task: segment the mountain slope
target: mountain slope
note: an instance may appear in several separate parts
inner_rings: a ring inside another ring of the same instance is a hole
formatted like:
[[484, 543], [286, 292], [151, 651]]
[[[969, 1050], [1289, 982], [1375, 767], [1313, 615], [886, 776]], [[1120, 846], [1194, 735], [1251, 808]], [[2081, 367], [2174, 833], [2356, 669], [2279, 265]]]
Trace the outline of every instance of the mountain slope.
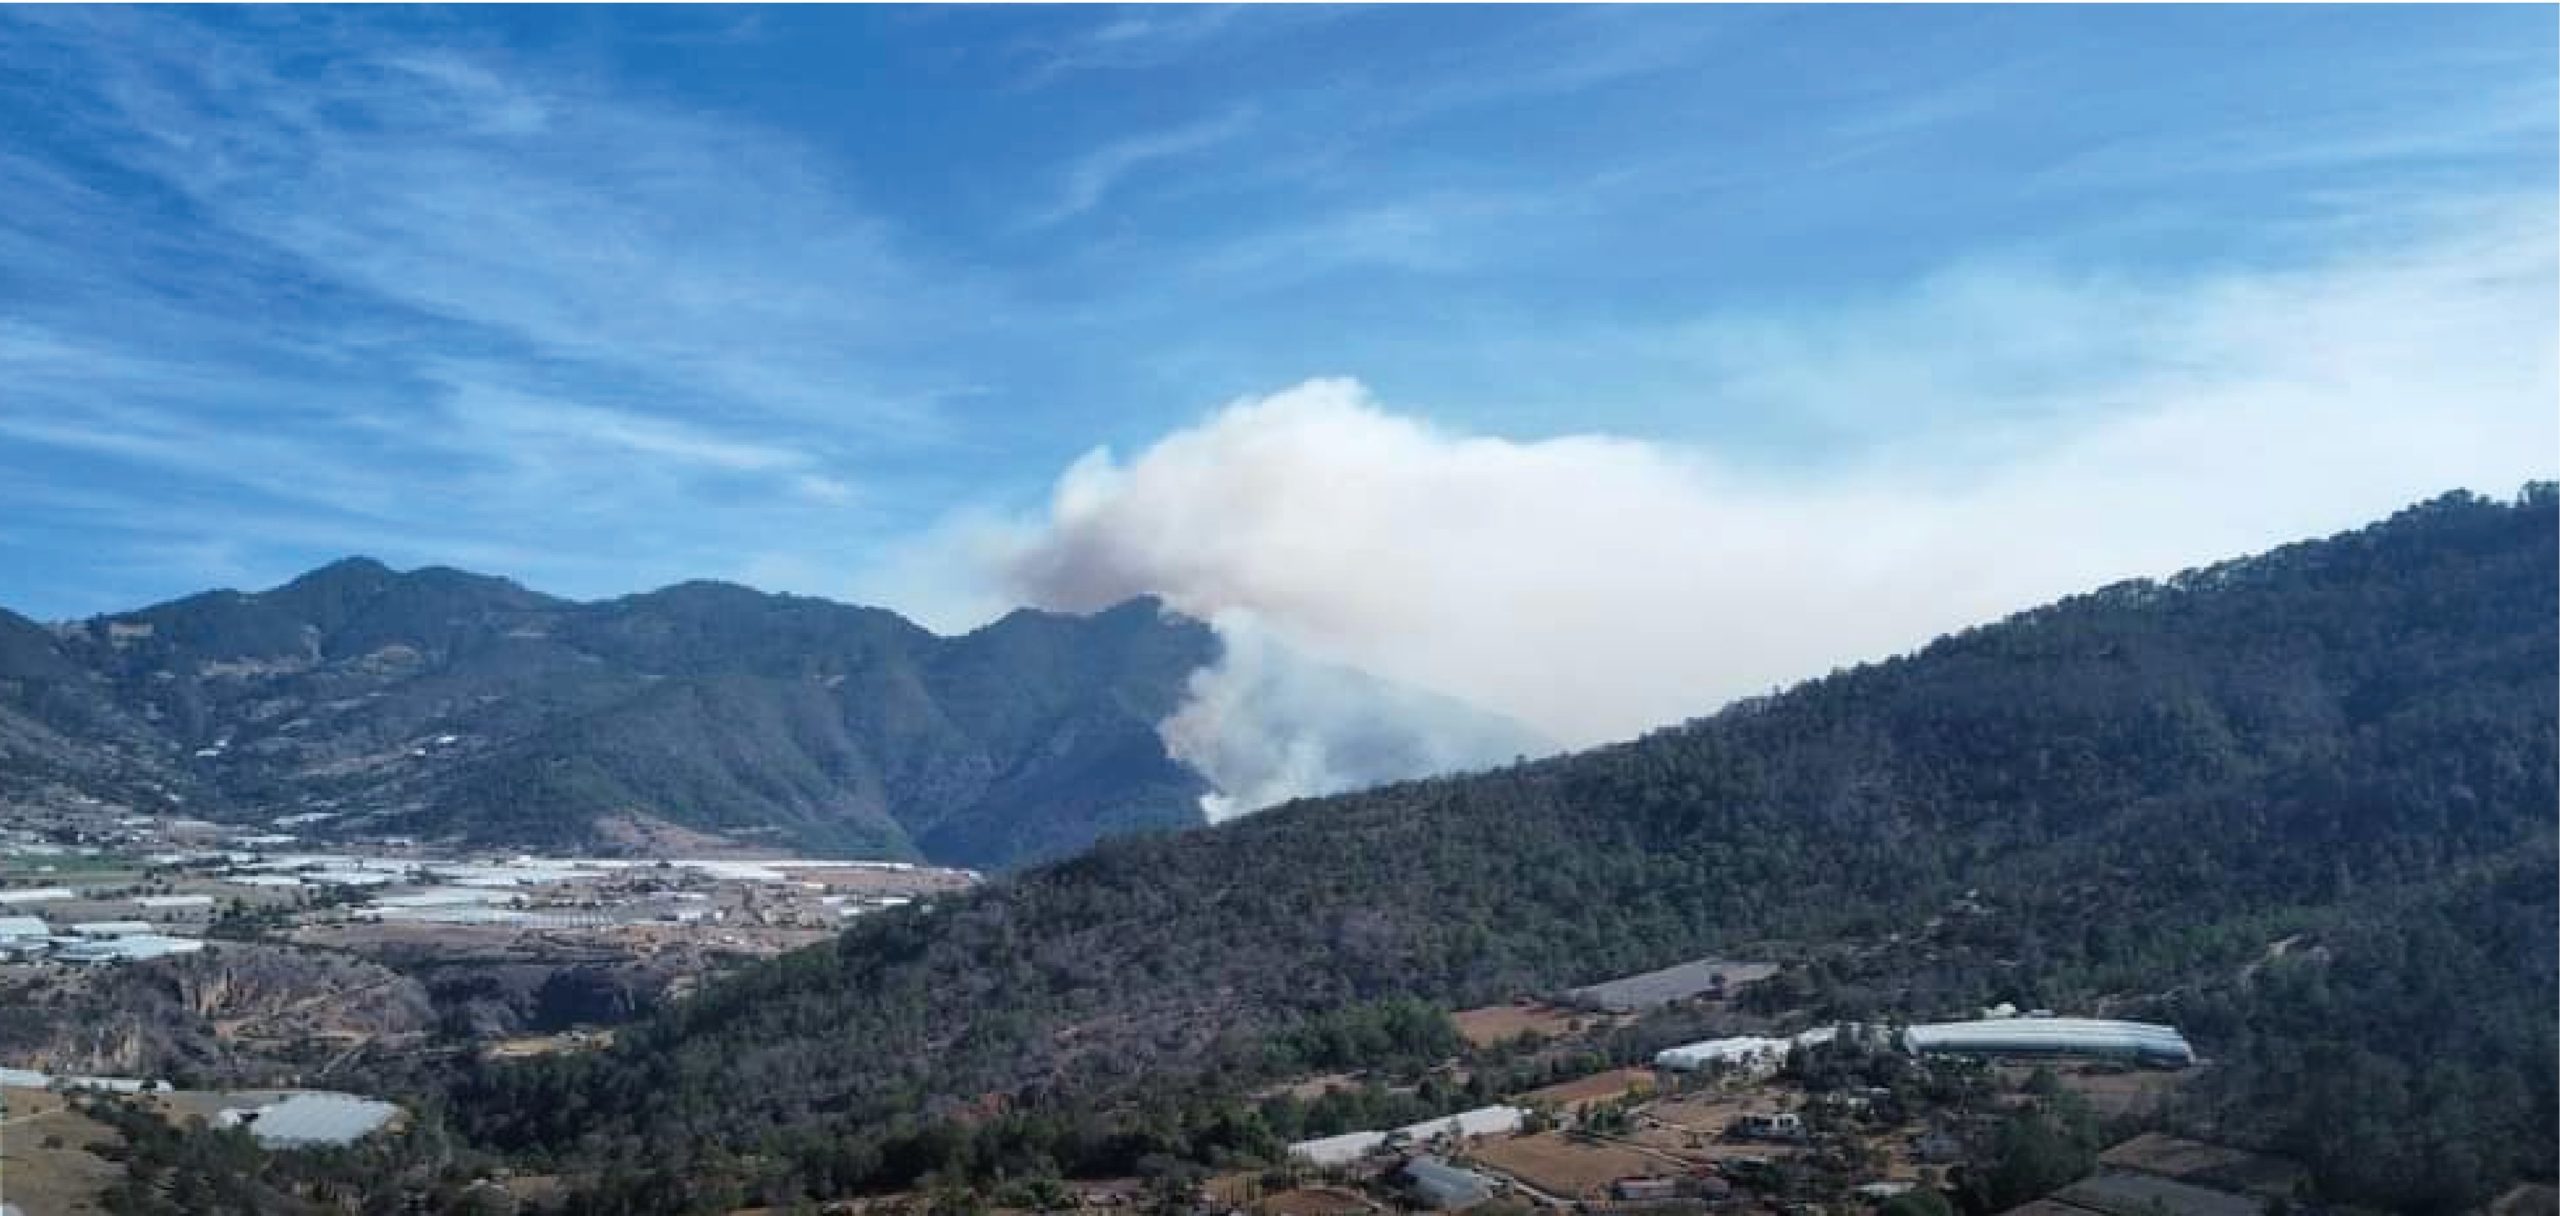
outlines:
[[[1788, 981], [1824, 1016], [1942, 1015], [1988, 999], [2147, 1011], [2191, 1022], [2206, 1053], [2227, 1056], [2234, 1133], [2317, 1144], [2340, 1111], [2299, 1104], [2301, 1053], [2335, 1051], [2347, 1071], [2433, 1068], [2447, 1078], [2396, 1107], [2414, 1122], [2464, 1118], [2465, 1185], [2548, 1167], [2555, 1122], [2548, 1100], [2481, 1104], [2501, 1076], [2552, 1077], [2547, 1012], [2560, 991], [2553, 940], [2512, 927], [2551, 921], [2560, 499], [2546, 484], [2512, 505], [2450, 495], [2361, 531], [2179, 576], [2107, 588], [1633, 742], [1552, 761], [1279, 808], [1213, 829], [1112, 842], [951, 905], [864, 922], [835, 944], [757, 968], [622, 1036], [612, 1052], [476, 1073], [454, 1091], [457, 1119], [487, 1143], [639, 1168], [679, 1205], [686, 1179], [725, 1177], [737, 1152], [786, 1163], [810, 1190], [908, 1183], [925, 1171], [1128, 1165], [1128, 1154], [1183, 1141], [1166, 1095], [1244, 1089], [1265, 1036], [1326, 1010], [1397, 996], [1470, 1004], [1739, 948], [1813, 962]], [[2362, 1004], [2345, 1012], [2313, 972], [2271, 987], [2231, 987], [2277, 926], [2328, 934]], [[993, 1092], [1032, 1110], [995, 1145], [920, 1115]], [[2323, 1184], [2394, 1203], [2434, 1183], [2350, 1178], [2331, 1168]], [[1949, 925], [1936, 919], [1959, 897], [1993, 912]], [[2508, 940], [2503, 958], [2441, 946]], [[2417, 1147], [2356, 1167], [2394, 1171]]]
[[1087, 618], [1023, 612], [966, 637], [942, 639], [889, 612], [702, 582], [588, 605], [537, 594], [504, 580], [436, 567], [401, 573], [360, 557], [331, 564], [264, 593], [219, 591], [54, 629], [0, 613], [0, 799], [39, 800], [85, 794], [216, 818], [261, 821], [296, 811], [336, 814], [325, 828], [515, 845], [608, 848], [632, 826], [668, 824], [752, 844], [995, 867], [1071, 852], [1105, 833], [1196, 824], [1204, 783], [1163, 751], [1154, 727], [1180, 704], [1189, 675], [1217, 654], [1210, 631], [1141, 600]]

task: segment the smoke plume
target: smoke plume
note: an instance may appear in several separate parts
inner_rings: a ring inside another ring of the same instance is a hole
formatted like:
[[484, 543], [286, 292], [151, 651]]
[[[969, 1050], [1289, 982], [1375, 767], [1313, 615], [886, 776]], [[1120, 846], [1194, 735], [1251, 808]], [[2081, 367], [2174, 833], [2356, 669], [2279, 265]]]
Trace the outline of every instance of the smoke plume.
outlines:
[[[1169, 745], [1220, 788], [1217, 814], [1396, 776], [1509, 759], [1517, 733], [1452, 727], [1454, 701], [1569, 747], [1622, 737], [2077, 590], [2181, 568], [2355, 525], [2455, 486], [2501, 495], [2554, 468], [2552, 242], [2544, 219], [2510, 243], [2485, 238], [2339, 269], [2235, 278], [2169, 294], [2049, 280], [1944, 284], [1836, 329], [1725, 326], [1694, 334], [1710, 384], [1792, 417], [1860, 421], [1876, 436], [1832, 461], [1775, 472], [1696, 447], [1587, 434], [1519, 440], [1464, 433], [1390, 411], [1355, 381], [1322, 379], [1229, 406], [1126, 459], [1096, 450], [1062, 475], [1045, 518], [1014, 539], [1004, 563], [1013, 591], [1054, 607], [1093, 608], [1146, 591], [1219, 626], [1228, 655], [1195, 679], [1192, 703], [1163, 726]], [[1367, 673], [1412, 695], [1325, 671], [1328, 663]], [[2091, 328], [2057, 343], [2052, 317]]]

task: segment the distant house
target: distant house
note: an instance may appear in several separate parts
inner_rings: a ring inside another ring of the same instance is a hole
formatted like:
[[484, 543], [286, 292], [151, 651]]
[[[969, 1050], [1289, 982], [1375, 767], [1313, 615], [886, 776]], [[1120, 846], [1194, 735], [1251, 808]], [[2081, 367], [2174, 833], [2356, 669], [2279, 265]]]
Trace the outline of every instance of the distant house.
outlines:
[[1747, 1139], [1782, 1141], [1794, 1141], [1805, 1139], [1806, 1129], [1799, 1115], [1792, 1113], [1751, 1113], [1737, 1118], [1728, 1127], [1728, 1134]]
[[1961, 1161], [1966, 1153], [1964, 1142], [1958, 1137], [1942, 1129], [1934, 1129], [1911, 1138], [1911, 1151], [1914, 1158], [1923, 1163], [1940, 1164]]
[[1612, 1195], [1619, 1200], [1629, 1202], [1659, 1201], [1677, 1198], [1679, 1191], [1678, 1179], [1663, 1177], [1619, 1178], [1611, 1184]]
[[1417, 1157], [1410, 1160], [1398, 1171], [1397, 1180], [1414, 1201], [1429, 1209], [1445, 1211], [1457, 1211], [1473, 1207], [1492, 1198], [1495, 1183], [1486, 1176], [1450, 1165], [1436, 1158]]

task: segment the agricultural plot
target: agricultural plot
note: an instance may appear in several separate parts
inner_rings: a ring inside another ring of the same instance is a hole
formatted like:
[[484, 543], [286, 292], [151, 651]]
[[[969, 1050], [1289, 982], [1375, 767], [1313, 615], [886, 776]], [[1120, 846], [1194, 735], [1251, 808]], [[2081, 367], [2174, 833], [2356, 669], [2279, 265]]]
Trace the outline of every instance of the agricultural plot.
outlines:
[[1460, 1011], [1451, 1016], [1459, 1032], [1472, 1046], [1487, 1047], [1513, 1040], [1533, 1031], [1549, 1038], [1560, 1037], [1574, 1032], [1576, 1023], [1590, 1015], [1545, 1005], [1513, 1003]]
[[1543, 1192], [1567, 1199], [1605, 1198], [1609, 1184], [1621, 1178], [1671, 1175], [1679, 1172], [1674, 1164], [1625, 1146], [1579, 1140], [1558, 1131], [1485, 1144], [1474, 1151], [1474, 1159]]
[[1698, 997], [1721, 997], [1776, 974], [1776, 964], [1708, 958], [1578, 988], [1568, 993], [1576, 1002], [1589, 1007], [1617, 1013], [1636, 1012]]
[[27, 1214], [97, 1212], [100, 1194], [123, 1176], [121, 1167], [88, 1151], [89, 1144], [121, 1144], [121, 1137], [113, 1130], [70, 1109], [61, 1095], [44, 1091], [12, 1088], [5, 1095], [5, 1111], [0, 1113], [0, 1176], [6, 1179], [8, 1202]]
[[1650, 1094], [1657, 1086], [1652, 1069], [1629, 1066], [1531, 1091], [1521, 1096], [1524, 1104], [1543, 1103], [1560, 1111], [1567, 1111], [1586, 1103], [1614, 1100], [1626, 1096], [1631, 1089], [1640, 1094]]
[[[2201, 1070], [2192, 1068], [2175, 1072], [2143, 1069], [2123, 1071], [2100, 1068], [2073, 1068], [2067, 1066], [2056, 1070], [2060, 1085], [2085, 1099], [2095, 1114], [2107, 1120], [2156, 1111], [2165, 1105], [2178, 1089], [2190, 1082]], [[2021, 1086], [2035, 1069], [2020, 1065], [2002, 1065], [1997, 1072], [2005, 1084]]]

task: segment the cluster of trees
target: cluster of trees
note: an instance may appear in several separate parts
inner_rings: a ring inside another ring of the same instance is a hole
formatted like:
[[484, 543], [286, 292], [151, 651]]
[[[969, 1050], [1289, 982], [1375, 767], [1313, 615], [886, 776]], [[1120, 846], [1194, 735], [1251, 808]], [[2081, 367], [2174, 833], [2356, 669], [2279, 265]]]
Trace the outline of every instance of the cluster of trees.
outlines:
[[[1115, 841], [946, 905], [867, 918], [836, 943], [759, 965], [629, 1029], [609, 1051], [468, 1069], [442, 1095], [455, 1126], [477, 1144], [596, 1177], [588, 1211], [675, 1211], [845, 1193], [1265, 1160], [1290, 1135], [1388, 1115], [1385, 1097], [1298, 1110], [1249, 1097], [1288, 1071], [1411, 1063], [1445, 1048], [1444, 1023], [1424, 1014], [1781, 941], [1816, 964], [1789, 975], [1783, 996], [1824, 1016], [1935, 1018], [1994, 1001], [2174, 1014], [2219, 1066], [2197, 1121], [2310, 1161], [2327, 1198], [2403, 1203], [2429, 1187], [2467, 1195], [2520, 1171], [2549, 1175], [2559, 1130], [2548, 1097], [2502, 1091], [2497, 1075], [2552, 1076], [2547, 1015], [2560, 993], [2550, 955], [2560, 494], [2537, 485], [2512, 504], [2450, 495], [2360, 532], [2182, 576], [2079, 597], [1631, 743], [1537, 764], [1278, 808], [1211, 830]], [[2021, 1126], [1985, 1177], [2022, 1191], [2077, 1159], [2078, 1129]], [[2376, 1150], [2350, 1120], [2358, 1108], [2403, 1121], [2401, 1149]], [[2269, 960], [2271, 942], [2304, 936], [2328, 949]], [[1655, 1025], [1603, 1045], [1603, 1054], [1638, 1050]]]
[[192, 1117], [181, 1127], [140, 1101], [98, 1096], [82, 1103], [82, 1113], [116, 1131], [118, 1139], [89, 1147], [121, 1162], [124, 1173], [102, 1196], [104, 1210], [116, 1216], [381, 1216], [419, 1212], [466, 1214], [512, 1212], [512, 1204], [476, 1184], [487, 1163], [429, 1121], [347, 1146], [268, 1152], [243, 1128], [213, 1128]]

